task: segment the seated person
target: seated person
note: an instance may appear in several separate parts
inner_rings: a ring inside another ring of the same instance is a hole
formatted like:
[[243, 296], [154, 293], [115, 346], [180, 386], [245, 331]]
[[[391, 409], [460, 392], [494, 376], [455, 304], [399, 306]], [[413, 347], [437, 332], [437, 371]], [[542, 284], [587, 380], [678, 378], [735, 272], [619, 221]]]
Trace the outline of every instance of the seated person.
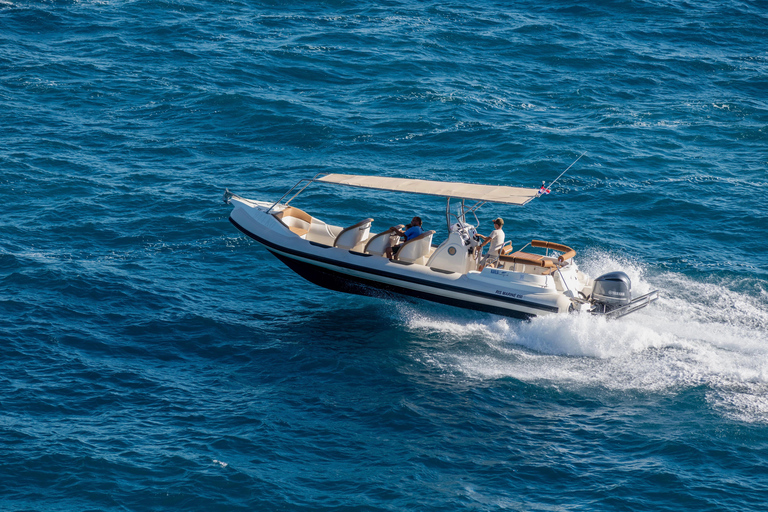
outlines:
[[[389, 231], [405, 238], [404, 243], [422, 234], [423, 232], [422, 225], [422, 221], [420, 217], [416, 216], [412, 220], [410, 224], [404, 232], [392, 226]], [[396, 255], [397, 251], [401, 248], [403, 244], [398, 244], [393, 247], [387, 247], [385, 251], [387, 258], [392, 259], [394, 254]]]
[[478, 248], [482, 251], [483, 246], [491, 242], [491, 244], [487, 254], [481, 261], [479, 268], [480, 272], [488, 264], [489, 260], [495, 260], [497, 261], [505, 241], [505, 235], [502, 229], [504, 222], [502, 218], [498, 218], [493, 221], [494, 229], [487, 237], [480, 235], [479, 236], [485, 240]]

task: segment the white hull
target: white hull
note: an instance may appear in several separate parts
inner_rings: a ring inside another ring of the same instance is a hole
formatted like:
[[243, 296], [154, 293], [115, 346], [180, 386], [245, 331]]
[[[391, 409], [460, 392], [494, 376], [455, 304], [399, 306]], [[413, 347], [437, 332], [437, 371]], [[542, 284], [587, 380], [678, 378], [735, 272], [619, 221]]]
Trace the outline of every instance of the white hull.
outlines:
[[[277, 206], [270, 211], [271, 203], [247, 200], [233, 195], [228, 200], [234, 207], [229, 220], [242, 232], [263, 245], [289, 267], [307, 280], [333, 290], [369, 295], [377, 295], [384, 291], [466, 308], [517, 317], [528, 317], [586, 309], [586, 303], [570, 300], [589, 288], [591, 282], [572, 262], [544, 276], [540, 273], [489, 268], [479, 271], [456, 272], [425, 264], [426, 258], [418, 262], [404, 262], [364, 252], [365, 239], [350, 249], [331, 246], [342, 228], [327, 225], [313, 217], [310, 231], [299, 236], [274, 216], [285, 207]], [[429, 253], [433, 254], [437, 249], [433, 245]]]

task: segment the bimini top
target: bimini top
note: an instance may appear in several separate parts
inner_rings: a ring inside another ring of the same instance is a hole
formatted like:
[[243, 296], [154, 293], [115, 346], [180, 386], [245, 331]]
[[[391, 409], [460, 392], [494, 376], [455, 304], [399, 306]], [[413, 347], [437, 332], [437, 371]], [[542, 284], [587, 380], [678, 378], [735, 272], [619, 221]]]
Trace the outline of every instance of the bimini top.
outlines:
[[488, 202], [522, 205], [527, 203], [537, 196], [539, 189], [502, 186], [497, 186], [423, 180], [387, 177], [339, 174], [329, 174], [314, 180], [319, 182], [331, 183], [364, 188], [413, 193], [474, 200]]

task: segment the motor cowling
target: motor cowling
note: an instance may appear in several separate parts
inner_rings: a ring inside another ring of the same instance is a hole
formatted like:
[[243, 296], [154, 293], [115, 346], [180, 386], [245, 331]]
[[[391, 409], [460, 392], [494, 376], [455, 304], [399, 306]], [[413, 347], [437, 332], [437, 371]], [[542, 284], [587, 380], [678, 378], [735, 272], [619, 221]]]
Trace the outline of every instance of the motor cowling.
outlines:
[[591, 296], [591, 300], [595, 305], [599, 312], [607, 313], [615, 309], [628, 305], [631, 301], [631, 282], [629, 277], [624, 272], [618, 271], [614, 271], [600, 276], [595, 279]]

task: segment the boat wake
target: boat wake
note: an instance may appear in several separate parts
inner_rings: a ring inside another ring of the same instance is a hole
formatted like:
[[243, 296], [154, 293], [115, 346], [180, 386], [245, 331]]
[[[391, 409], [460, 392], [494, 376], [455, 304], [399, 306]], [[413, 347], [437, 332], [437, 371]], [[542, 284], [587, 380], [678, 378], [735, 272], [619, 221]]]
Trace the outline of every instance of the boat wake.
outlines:
[[592, 276], [614, 268], [623, 268], [632, 279], [633, 294], [659, 288], [661, 298], [652, 306], [616, 321], [585, 315], [553, 315], [522, 321], [469, 314], [459, 318], [431, 315], [404, 305], [407, 328], [415, 333], [438, 333], [444, 342], [429, 356], [430, 360], [447, 371], [456, 371], [477, 379], [513, 378], [533, 384], [574, 389], [594, 387], [611, 391], [676, 394], [695, 387], [705, 387], [707, 402], [721, 414], [740, 421], [768, 423], [768, 312], [767, 283], [719, 280], [703, 282], [672, 272], [649, 275], [642, 265], [603, 253], [595, 253], [582, 260], [582, 267]]

